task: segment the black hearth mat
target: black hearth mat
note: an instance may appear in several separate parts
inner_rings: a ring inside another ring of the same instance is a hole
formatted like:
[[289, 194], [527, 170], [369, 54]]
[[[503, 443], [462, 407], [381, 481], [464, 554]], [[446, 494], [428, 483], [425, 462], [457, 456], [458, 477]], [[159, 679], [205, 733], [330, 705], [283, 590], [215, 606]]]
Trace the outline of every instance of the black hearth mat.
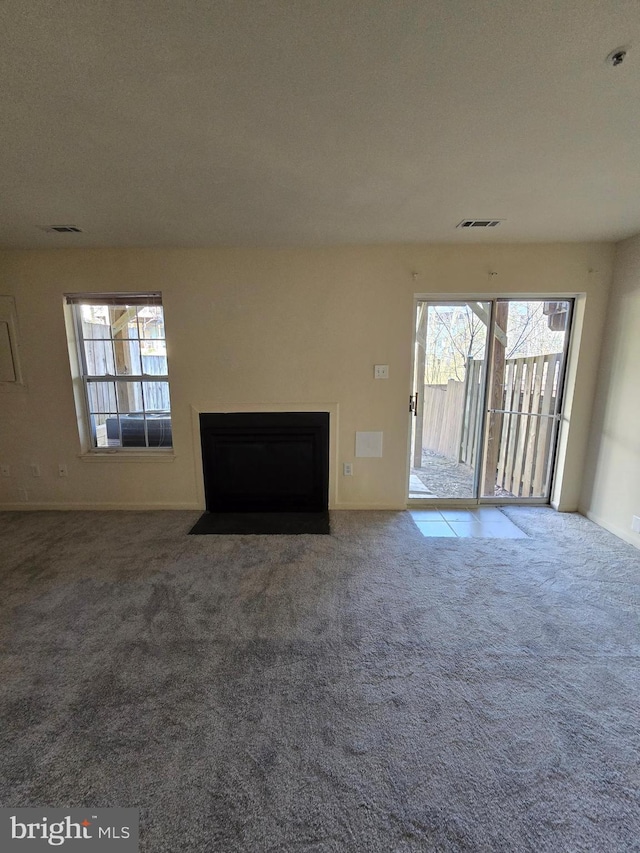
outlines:
[[247, 535], [254, 534], [269, 535], [330, 534], [329, 512], [232, 513], [217, 513], [205, 512], [188, 533], [199, 535]]

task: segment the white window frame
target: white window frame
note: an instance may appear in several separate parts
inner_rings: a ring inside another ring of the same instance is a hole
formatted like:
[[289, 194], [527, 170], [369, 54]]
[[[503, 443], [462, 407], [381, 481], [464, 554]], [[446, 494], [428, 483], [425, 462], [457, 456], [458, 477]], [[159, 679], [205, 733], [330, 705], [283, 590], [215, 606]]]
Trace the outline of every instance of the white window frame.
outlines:
[[[166, 374], [89, 374], [85, 345], [86, 340], [82, 325], [82, 305], [130, 306], [162, 306], [162, 294], [155, 292], [141, 292], [73, 293], [65, 295], [67, 324], [72, 338], [70, 349], [72, 372], [75, 382], [76, 405], [78, 410], [81, 441], [84, 453], [91, 457], [117, 456], [121, 458], [173, 456], [173, 433], [170, 444], [161, 446], [149, 445], [148, 413], [144, 401], [144, 384], [141, 385], [142, 403], [142, 416], [145, 445], [123, 446], [121, 416], [129, 413], [118, 411], [118, 393], [115, 397], [120, 444], [116, 446], [98, 446], [92, 418], [89, 391], [89, 385], [103, 383], [137, 384], [153, 382], [165, 382], [170, 390], [168, 367]], [[138, 329], [138, 337], [130, 340], [144, 341]], [[171, 403], [166, 416], [171, 420]], [[112, 337], [97, 340], [114, 341]], [[139, 368], [144, 369], [141, 356]]]

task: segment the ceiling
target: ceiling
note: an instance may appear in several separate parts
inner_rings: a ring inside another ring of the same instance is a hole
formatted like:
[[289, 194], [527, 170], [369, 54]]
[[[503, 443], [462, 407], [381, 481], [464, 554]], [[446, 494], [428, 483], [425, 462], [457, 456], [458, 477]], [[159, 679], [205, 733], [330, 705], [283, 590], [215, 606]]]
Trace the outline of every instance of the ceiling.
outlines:
[[[640, 231], [640, 4], [635, 0], [228, 0], [4, 0], [0, 4], [0, 245], [14, 247], [121, 246], [294, 246], [401, 241], [473, 241], [617, 240]], [[460, 219], [505, 218], [497, 229], [455, 229]], [[604, 61], [609, 51], [621, 45], [631, 46], [623, 64], [615, 68]], [[48, 234], [42, 229], [52, 224], [78, 224], [83, 234]]]

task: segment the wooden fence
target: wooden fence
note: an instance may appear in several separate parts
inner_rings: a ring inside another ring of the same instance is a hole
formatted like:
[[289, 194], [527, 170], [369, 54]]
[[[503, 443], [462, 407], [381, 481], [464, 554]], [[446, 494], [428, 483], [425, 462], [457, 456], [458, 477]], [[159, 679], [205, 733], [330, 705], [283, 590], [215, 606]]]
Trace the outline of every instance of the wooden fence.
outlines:
[[464, 383], [450, 379], [447, 385], [425, 385], [423, 395], [423, 414], [424, 418], [422, 447], [446, 457], [454, 459], [459, 458], [462, 427], [462, 415], [465, 409], [465, 387]]
[[[92, 413], [115, 413], [117, 409], [116, 399], [118, 395], [121, 412], [154, 411], [168, 411], [170, 407], [168, 383], [149, 381], [144, 383], [144, 387], [139, 383], [128, 383], [125, 394], [116, 395], [116, 386], [112, 383], [95, 382], [90, 384], [89, 392], [90, 408]], [[83, 322], [83, 332], [85, 340], [85, 353], [88, 374], [98, 376], [117, 374], [114, 343], [109, 337], [111, 328], [103, 324]], [[140, 355], [141, 341], [124, 339], [116, 342], [119, 348], [118, 353], [128, 364], [137, 365], [141, 363], [142, 373], [146, 376], [157, 376], [166, 374], [166, 355]]]
[[[505, 363], [503, 390], [500, 408], [506, 413], [492, 413], [491, 435], [499, 436], [495, 484], [498, 491], [519, 497], [533, 497], [546, 495], [546, 479], [553, 429], [552, 415], [555, 411], [562, 354], [556, 353], [534, 357], [507, 359]], [[424, 385], [422, 447], [472, 466], [477, 458], [483, 407], [482, 386], [483, 361], [468, 360], [465, 382], [450, 380], [447, 385]]]
[[482, 386], [484, 364], [483, 360], [468, 359], [464, 385], [464, 398], [462, 420], [462, 432], [458, 460], [469, 465], [475, 465], [477, 458], [478, 443], [480, 440], [480, 429], [482, 409], [484, 405]]
[[559, 373], [562, 361], [562, 353], [556, 353], [534, 357], [507, 360], [505, 367], [503, 403], [504, 414], [497, 413], [490, 416], [495, 419], [496, 433], [500, 435], [496, 480], [496, 487], [518, 497], [540, 497], [546, 494], [548, 485], [546, 481], [553, 434], [554, 415], [559, 384]]

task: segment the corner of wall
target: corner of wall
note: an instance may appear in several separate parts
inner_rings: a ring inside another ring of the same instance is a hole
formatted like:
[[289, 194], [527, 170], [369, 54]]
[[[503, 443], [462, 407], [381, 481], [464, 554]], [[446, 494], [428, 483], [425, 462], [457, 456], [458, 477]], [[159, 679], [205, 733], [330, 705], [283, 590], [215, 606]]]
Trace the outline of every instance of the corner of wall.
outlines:
[[604, 327], [603, 344], [599, 359], [596, 394], [590, 425], [589, 441], [579, 505], [580, 511], [595, 522], [626, 541], [640, 548], [640, 535], [630, 532], [631, 516], [640, 514], [640, 397], [637, 390], [637, 366], [640, 362], [640, 234], [616, 245], [615, 250], [612, 287]]

